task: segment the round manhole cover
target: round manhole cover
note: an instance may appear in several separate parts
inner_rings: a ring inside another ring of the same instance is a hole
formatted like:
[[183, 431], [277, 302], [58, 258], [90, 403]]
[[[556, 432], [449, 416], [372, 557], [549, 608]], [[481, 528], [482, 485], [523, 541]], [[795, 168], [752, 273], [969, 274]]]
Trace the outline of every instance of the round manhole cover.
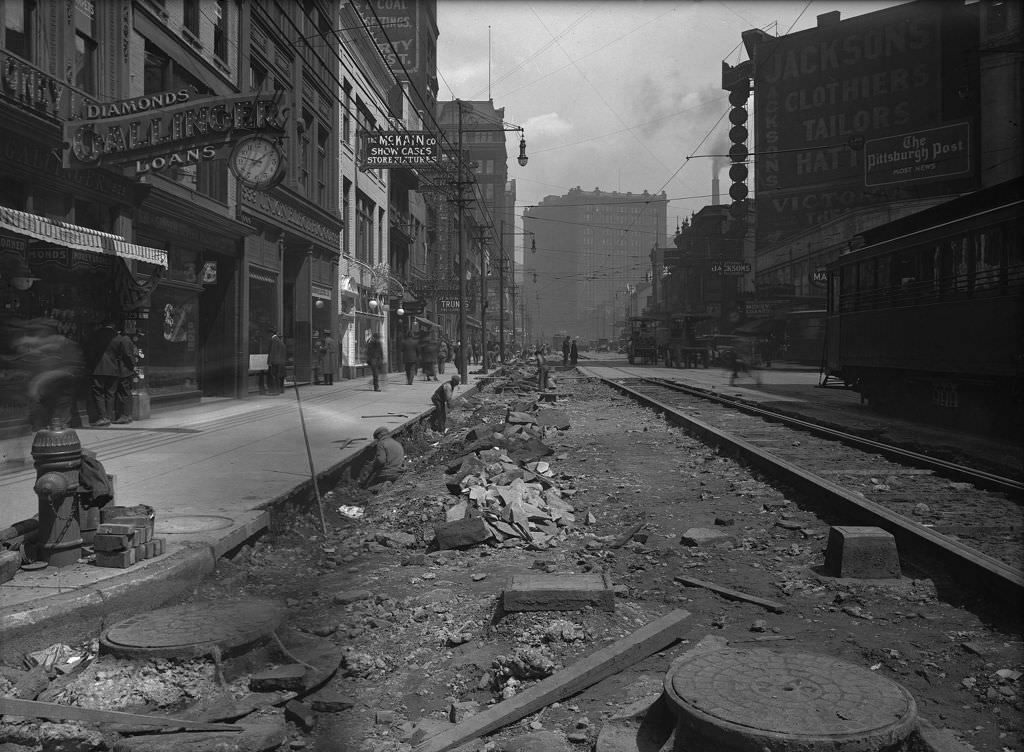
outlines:
[[157, 515], [156, 522], [156, 534], [183, 534], [207, 532], [229, 528], [235, 523], [231, 518], [211, 515], [181, 515], [161, 518]]
[[667, 694], [676, 707], [680, 733], [694, 735], [718, 749], [738, 752], [789, 749], [855, 752], [885, 748], [906, 739], [916, 724], [916, 702], [905, 688], [866, 669], [831, 657], [762, 649], [725, 649], [681, 659], [667, 674], [665, 684]]
[[279, 602], [261, 599], [247, 599], [233, 602], [201, 602], [164, 608], [131, 617], [108, 628], [101, 636], [101, 642], [105, 649], [117, 655], [153, 657], [196, 657], [210, 653], [216, 647], [223, 653], [228, 653], [268, 637], [279, 627], [284, 615], [284, 606]]

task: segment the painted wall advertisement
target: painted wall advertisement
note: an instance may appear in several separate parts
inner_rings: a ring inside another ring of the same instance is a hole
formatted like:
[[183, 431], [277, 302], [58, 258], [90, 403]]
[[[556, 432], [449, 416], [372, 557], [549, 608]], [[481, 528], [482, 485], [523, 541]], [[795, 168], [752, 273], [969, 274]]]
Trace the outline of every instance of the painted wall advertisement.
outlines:
[[[977, 40], [977, 22], [971, 10], [957, 4], [908, 4], [777, 38], [760, 37], [753, 46], [754, 75], [755, 167], [758, 242], [769, 245], [809, 229], [850, 210], [900, 198], [915, 198], [971, 190], [976, 184], [977, 168], [974, 119], [977, 105], [970, 92], [977, 92], [976, 56], [966, 54]], [[886, 190], [870, 189], [885, 184]]]

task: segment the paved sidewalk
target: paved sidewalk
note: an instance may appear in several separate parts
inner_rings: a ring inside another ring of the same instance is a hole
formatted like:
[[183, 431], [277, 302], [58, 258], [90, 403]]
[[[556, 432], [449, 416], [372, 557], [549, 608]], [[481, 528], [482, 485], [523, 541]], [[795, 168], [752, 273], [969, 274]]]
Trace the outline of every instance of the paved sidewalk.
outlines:
[[[155, 536], [167, 540], [166, 553], [122, 570], [83, 564], [18, 573], [14, 579], [0, 585], [0, 661], [28, 645], [48, 645], [48, 627], [75, 622], [76, 631], [89, 632], [104, 616], [152, 607], [191, 587], [215, 566], [217, 558], [269, 524], [268, 506], [299, 493], [308, 498], [311, 476], [299, 407], [300, 402], [316, 474], [328, 474], [372, 444], [372, 431], [380, 425], [394, 430], [419, 419], [431, 409], [430, 396], [439, 384], [417, 377], [413, 385], [406, 384], [404, 374], [390, 374], [380, 393], [373, 391], [368, 378], [340, 381], [331, 386], [303, 385], [296, 389], [290, 384], [283, 395], [253, 397], [245, 400], [208, 399], [195, 406], [155, 411], [150, 419], [111, 427], [75, 429], [84, 448], [94, 451], [109, 473], [116, 476], [116, 504], [126, 506], [146, 503], [156, 512]], [[30, 464], [14, 466], [0, 472], [0, 529], [38, 513], [38, 501], [32, 489], [37, 474]], [[471, 373], [456, 395], [467, 394], [485, 375]], [[450, 367], [438, 379], [445, 380], [457, 371]]]

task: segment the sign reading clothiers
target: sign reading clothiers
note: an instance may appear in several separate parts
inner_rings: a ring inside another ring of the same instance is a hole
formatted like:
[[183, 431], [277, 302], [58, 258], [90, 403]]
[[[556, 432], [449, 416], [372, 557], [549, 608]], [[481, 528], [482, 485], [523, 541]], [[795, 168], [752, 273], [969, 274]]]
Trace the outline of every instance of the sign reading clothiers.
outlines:
[[282, 129], [284, 117], [275, 98], [250, 94], [193, 99], [190, 91], [183, 90], [139, 97], [115, 103], [90, 106], [87, 110], [88, 120], [65, 122], [63, 129], [64, 150], [63, 163], [65, 168], [78, 169], [109, 165], [134, 164], [138, 173], [215, 158], [217, 149], [237, 139], [240, 132], [277, 131]]
[[362, 134], [363, 144], [360, 163], [361, 169], [374, 169], [435, 166], [441, 157], [440, 143], [437, 135], [427, 131], [379, 131]]

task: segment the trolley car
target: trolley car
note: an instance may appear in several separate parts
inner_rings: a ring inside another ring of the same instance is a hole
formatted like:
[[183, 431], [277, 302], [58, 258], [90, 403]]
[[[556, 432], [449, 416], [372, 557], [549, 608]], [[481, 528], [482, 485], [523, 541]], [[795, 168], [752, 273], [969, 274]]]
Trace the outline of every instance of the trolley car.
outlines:
[[1024, 340], [1024, 258], [1021, 179], [1017, 179], [943, 204], [863, 233], [866, 246], [842, 256], [830, 265], [826, 340], [825, 377], [837, 377], [860, 391], [862, 398], [876, 408], [967, 430], [1018, 436], [1021, 425], [1022, 344]]

